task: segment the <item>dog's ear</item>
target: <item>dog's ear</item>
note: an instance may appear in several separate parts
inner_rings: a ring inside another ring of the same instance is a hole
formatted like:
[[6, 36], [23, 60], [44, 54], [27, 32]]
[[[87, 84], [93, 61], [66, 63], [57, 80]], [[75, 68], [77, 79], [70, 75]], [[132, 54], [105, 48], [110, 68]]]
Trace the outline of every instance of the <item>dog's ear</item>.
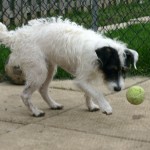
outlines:
[[130, 68], [131, 65], [133, 65], [135, 69], [137, 69], [136, 64], [138, 60], [138, 53], [134, 50], [129, 49], [125, 50], [126, 57], [125, 62], [125, 67]]
[[111, 51], [110, 47], [104, 47], [100, 48], [96, 50], [95, 51], [97, 55], [98, 59], [98, 61], [101, 65], [101, 67], [104, 67], [107, 63], [111, 55]]

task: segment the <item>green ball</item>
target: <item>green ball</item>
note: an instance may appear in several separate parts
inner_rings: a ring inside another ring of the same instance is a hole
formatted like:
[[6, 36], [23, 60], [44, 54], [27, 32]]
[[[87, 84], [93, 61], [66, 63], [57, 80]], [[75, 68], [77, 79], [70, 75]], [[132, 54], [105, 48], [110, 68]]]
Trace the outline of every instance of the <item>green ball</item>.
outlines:
[[126, 95], [128, 102], [132, 103], [130, 104], [138, 105], [142, 103], [144, 101], [145, 93], [143, 88], [139, 86], [133, 86], [131, 87], [127, 90]]

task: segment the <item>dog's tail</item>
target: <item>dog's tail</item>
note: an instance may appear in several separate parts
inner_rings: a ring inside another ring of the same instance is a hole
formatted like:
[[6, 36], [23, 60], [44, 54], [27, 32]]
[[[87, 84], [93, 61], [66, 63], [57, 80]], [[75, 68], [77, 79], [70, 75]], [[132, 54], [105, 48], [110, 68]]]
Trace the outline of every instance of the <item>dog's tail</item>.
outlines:
[[11, 43], [13, 42], [12, 39], [12, 33], [8, 31], [7, 27], [2, 23], [0, 23], [0, 44], [3, 44], [9, 47], [10, 47]]

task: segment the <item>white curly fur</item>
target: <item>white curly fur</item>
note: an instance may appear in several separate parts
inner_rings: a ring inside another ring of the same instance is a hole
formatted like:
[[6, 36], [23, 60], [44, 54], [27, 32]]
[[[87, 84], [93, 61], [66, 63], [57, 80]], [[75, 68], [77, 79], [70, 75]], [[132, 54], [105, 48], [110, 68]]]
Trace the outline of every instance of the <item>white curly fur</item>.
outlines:
[[[96, 63], [98, 58], [95, 52], [96, 49], [101, 48], [105, 46], [110, 46], [117, 50], [119, 55], [122, 67], [124, 64], [124, 50], [127, 49], [126, 44], [119, 41], [108, 38], [91, 30], [88, 30], [67, 19], [64, 20], [59, 17], [58, 18], [52, 17], [52, 18], [32, 20], [27, 24], [13, 31], [8, 31], [5, 25], [1, 23], [0, 26], [0, 42], [11, 48], [12, 53], [9, 60], [9, 64], [13, 66], [20, 66], [24, 73], [25, 74], [27, 83], [21, 97], [24, 103], [35, 116], [40, 116], [44, 115], [44, 112], [35, 107], [31, 102], [30, 98], [32, 94], [35, 90], [39, 90], [44, 100], [48, 103], [51, 108], [56, 109], [61, 109], [63, 106], [57, 103], [49, 96], [47, 91], [48, 85], [52, 78], [57, 65], [61, 67], [76, 77], [76, 82], [79, 87], [85, 92], [85, 94], [97, 100], [100, 108], [108, 114], [112, 114], [112, 108], [105, 99], [102, 93], [95, 90], [90, 83], [90, 81], [97, 81], [101, 73]], [[86, 98], [88, 104], [88, 108], [92, 110], [99, 107], [92, 102], [91, 98]], [[138, 54], [133, 50], [136, 58], [138, 58]]]

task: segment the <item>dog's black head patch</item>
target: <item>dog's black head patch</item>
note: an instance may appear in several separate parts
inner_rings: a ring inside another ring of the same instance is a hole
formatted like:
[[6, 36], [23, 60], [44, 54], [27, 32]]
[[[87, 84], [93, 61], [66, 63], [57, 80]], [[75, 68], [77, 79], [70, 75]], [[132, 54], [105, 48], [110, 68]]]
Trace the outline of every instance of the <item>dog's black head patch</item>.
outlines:
[[104, 78], [106, 81], [115, 83], [116, 86], [115, 86], [113, 90], [118, 91], [120, 91], [122, 87], [121, 87], [120, 83], [120, 79], [121, 77], [125, 78], [125, 70], [122, 68], [119, 56], [117, 51], [111, 47], [104, 47], [99, 49], [98, 49], [95, 51], [98, 57], [98, 61], [99, 67], [102, 71], [104, 75]]

